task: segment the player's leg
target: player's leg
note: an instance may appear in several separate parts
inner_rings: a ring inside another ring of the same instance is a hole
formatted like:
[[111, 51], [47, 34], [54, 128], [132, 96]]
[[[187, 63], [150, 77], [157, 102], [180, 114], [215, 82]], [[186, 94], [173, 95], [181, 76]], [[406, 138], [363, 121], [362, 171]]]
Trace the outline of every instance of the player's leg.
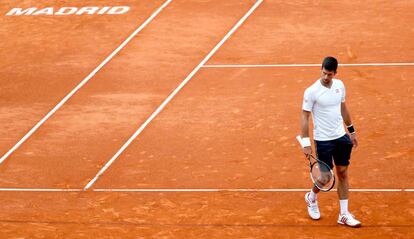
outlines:
[[340, 204], [340, 213], [338, 219], [338, 223], [352, 227], [358, 227], [362, 224], [349, 212], [348, 208], [349, 188], [348, 169], [352, 148], [352, 143], [347, 135], [335, 141], [336, 145], [333, 155], [335, 163], [338, 182], [337, 187], [337, 191]]
[[346, 166], [336, 165], [336, 173], [338, 181], [337, 188], [337, 192], [339, 200], [347, 200], [348, 198], [349, 191], [348, 172], [348, 166]]
[[[334, 147], [334, 143], [331, 141], [315, 141], [315, 145], [317, 157], [319, 158], [319, 160], [323, 161], [329, 165], [329, 166], [333, 166], [332, 161], [332, 154]], [[312, 189], [307, 193], [305, 195], [305, 203], [306, 201], [309, 216], [313, 219], [316, 220], [320, 219], [320, 213], [318, 205], [317, 196], [317, 195], [320, 191], [317, 187], [313, 185]]]
[[348, 166], [350, 163], [350, 158], [352, 150], [352, 143], [349, 138], [348, 135], [344, 135], [344, 136], [336, 140], [335, 141], [335, 147], [333, 152], [333, 156], [336, 168], [337, 180], [338, 178], [337, 191], [339, 200], [342, 201], [341, 208], [341, 213], [347, 213], [348, 209], [344, 200], [348, 200], [349, 189], [348, 174]]

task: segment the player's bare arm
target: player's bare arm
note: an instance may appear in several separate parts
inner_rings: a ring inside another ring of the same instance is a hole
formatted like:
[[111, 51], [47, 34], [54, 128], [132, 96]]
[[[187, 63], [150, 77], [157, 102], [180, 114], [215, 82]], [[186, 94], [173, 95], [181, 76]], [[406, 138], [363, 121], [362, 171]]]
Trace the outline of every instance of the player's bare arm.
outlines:
[[[303, 110], [302, 111], [301, 120], [301, 124], [302, 138], [309, 138], [309, 120], [311, 113], [311, 112]], [[307, 156], [311, 154], [312, 152], [312, 148], [309, 146], [303, 148], [303, 153]]]
[[[352, 122], [350, 114], [345, 102], [342, 102], [341, 105], [341, 114], [344, 122], [346, 126], [351, 126], [352, 124]], [[350, 132], [350, 138], [355, 148], [358, 146], [358, 142], [356, 136], [356, 132]]]

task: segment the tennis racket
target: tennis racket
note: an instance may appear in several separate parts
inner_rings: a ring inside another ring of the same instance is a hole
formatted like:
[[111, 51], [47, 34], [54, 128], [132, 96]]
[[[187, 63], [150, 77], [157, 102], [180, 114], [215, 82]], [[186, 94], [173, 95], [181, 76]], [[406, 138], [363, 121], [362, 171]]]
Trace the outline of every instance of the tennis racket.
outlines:
[[[310, 176], [313, 183], [316, 187], [322, 191], [326, 192], [331, 190], [334, 187], [335, 183], [335, 176], [333, 171], [325, 162], [321, 161], [317, 158], [311, 154], [306, 158], [309, 160], [310, 168]], [[296, 138], [300, 144], [303, 149], [302, 139], [301, 136], [297, 136]]]

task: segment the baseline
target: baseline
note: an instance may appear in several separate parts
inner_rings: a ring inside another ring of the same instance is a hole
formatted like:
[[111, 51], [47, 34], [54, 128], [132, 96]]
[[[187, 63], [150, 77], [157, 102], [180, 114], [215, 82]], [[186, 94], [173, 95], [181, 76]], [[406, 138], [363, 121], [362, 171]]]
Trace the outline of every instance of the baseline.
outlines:
[[[137, 189], [139, 188], [131, 189], [115, 189], [98, 188], [96, 189], [91, 189], [90, 192], [183, 192], [181, 193], [190, 192], [188, 193], [197, 192], [255, 192], [306, 192], [310, 189], [292, 188], [293, 189], [285, 188], [265, 188], [261, 189], [247, 188], [231, 188], [223, 189], [205, 188], [181, 189], [177, 188], [153, 189]], [[83, 189], [47, 188], [0, 188], [0, 192], [82, 192], [85, 190]], [[410, 192], [414, 192], [414, 189], [392, 189], [388, 188], [380, 189], [367, 189], [357, 188], [355, 189], [349, 189], [349, 191], [354, 192]], [[335, 189], [330, 190], [333, 192], [338, 191]]]

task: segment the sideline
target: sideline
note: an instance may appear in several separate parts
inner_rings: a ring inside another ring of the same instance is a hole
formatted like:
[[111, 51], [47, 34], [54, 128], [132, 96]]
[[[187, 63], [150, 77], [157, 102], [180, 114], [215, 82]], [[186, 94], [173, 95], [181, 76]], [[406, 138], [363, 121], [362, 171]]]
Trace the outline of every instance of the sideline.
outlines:
[[81, 88], [100, 70], [118, 53], [142, 30], [160, 13], [162, 9], [166, 7], [172, 0], [168, 0], [160, 7], [142, 24], [117, 48], [97, 67], [85, 78], [67, 95], [44, 117], [28, 132], [24, 136], [6, 153], [0, 158], [0, 165], [19, 147], [39, 128], [60, 108]]

